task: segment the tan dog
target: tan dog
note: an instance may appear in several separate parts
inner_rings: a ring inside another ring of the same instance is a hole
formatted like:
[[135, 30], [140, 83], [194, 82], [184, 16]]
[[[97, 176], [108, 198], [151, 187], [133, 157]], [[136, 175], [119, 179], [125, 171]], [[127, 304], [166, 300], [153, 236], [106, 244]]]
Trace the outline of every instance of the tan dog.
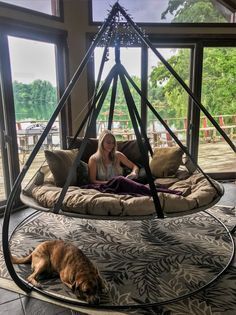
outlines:
[[37, 246], [32, 253], [25, 257], [20, 258], [12, 256], [12, 264], [20, 264], [31, 263], [33, 273], [26, 279], [35, 286], [40, 287], [40, 285], [36, 279], [43, 273], [51, 274], [55, 273], [59, 274], [61, 281], [70, 288], [77, 297], [84, 299], [90, 304], [98, 304], [100, 300], [99, 294], [105, 286], [103, 281], [97, 269], [94, 265], [85, 255], [80, 249], [73, 245], [60, 240], [55, 240], [51, 241], [46, 241]]

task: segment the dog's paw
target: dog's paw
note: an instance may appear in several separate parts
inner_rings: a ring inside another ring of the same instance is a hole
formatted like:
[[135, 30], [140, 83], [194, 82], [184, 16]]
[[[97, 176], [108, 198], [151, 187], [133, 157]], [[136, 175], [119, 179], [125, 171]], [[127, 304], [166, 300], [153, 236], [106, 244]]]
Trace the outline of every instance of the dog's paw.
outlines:
[[42, 289], [43, 288], [41, 284], [37, 282], [35, 282], [33, 283], [28, 281], [28, 283], [29, 283], [34, 287], [40, 289]]
[[37, 288], [42, 289], [43, 287], [40, 283], [36, 282], [38, 283], [35, 285], [33, 285]]
[[30, 278], [27, 278], [28, 283], [29, 283], [35, 287], [41, 289], [42, 289], [42, 285], [34, 279], [33, 279], [29, 277]]

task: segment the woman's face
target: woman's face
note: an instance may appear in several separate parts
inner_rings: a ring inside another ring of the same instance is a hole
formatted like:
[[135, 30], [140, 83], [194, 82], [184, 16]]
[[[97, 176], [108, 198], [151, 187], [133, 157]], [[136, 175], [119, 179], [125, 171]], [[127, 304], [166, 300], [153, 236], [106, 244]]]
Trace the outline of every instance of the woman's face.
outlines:
[[105, 136], [103, 142], [103, 149], [108, 152], [111, 152], [114, 148], [115, 144], [115, 140], [113, 136], [108, 134], [108, 135]]

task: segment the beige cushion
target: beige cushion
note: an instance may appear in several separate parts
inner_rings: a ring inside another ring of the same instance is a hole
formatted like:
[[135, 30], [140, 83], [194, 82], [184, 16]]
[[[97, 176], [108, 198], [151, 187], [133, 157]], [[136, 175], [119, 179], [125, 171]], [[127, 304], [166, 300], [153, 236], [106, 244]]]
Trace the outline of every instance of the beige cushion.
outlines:
[[[130, 215], [147, 215], [155, 212], [155, 209], [152, 196], [145, 196], [137, 197], [129, 195], [122, 195], [106, 193], [102, 193], [93, 189], [84, 189], [74, 186], [70, 186], [66, 194], [61, 207], [62, 211], [73, 213], [101, 215], [117, 215], [121, 216]], [[178, 195], [159, 192], [158, 195], [162, 208], [166, 215], [171, 215], [183, 212], [197, 208], [200, 206], [207, 206], [214, 200], [217, 195], [217, 193], [215, 189], [201, 173], [190, 176], [187, 180], [177, 182], [169, 188], [175, 190], [182, 191], [183, 195]], [[53, 208], [55, 205], [61, 192], [61, 188], [53, 186], [50, 184], [44, 184], [40, 186], [36, 186], [32, 191], [32, 197], [38, 202], [40, 206], [47, 208]], [[213, 181], [217, 188], [221, 190], [221, 186], [215, 181]]]
[[157, 187], [161, 187], [168, 188], [172, 185], [178, 181], [179, 181], [179, 179], [175, 177], [166, 177], [164, 178], [158, 178], [154, 180], [154, 182], [156, 186]]
[[[66, 181], [69, 171], [78, 152], [77, 148], [70, 150], [54, 150], [56, 151], [45, 150], [45, 156], [49, 167], [53, 175], [56, 186], [63, 187]], [[76, 185], [77, 181], [77, 176], [76, 171], [75, 173], [70, 184], [71, 185]]]
[[48, 183], [55, 184], [53, 176], [47, 164], [40, 167], [40, 168], [28, 183], [23, 189], [23, 193], [29, 196], [32, 196], [32, 190], [37, 186], [45, 184], [43, 183]]
[[155, 148], [153, 153], [153, 157], [151, 161], [150, 162], [150, 168], [153, 176], [158, 177], [166, 177], [175, 175], [179, 167], [182, 162], [182, 158], [183, 152], [180, 147], [168, 147], [164, 148]]

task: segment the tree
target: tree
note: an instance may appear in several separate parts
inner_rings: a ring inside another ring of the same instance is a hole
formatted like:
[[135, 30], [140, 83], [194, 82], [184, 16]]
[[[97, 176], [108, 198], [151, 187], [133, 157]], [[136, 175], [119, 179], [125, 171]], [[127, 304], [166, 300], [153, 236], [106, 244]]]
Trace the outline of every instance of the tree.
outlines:
[[[207, 48], [204, 50], [203, 71], [202, 99], [202, 103], [212, 115], [227, 114], [235, 114], [236, 104], [236, 66], [235, 68], [236, 60], [235, 48], [230, 48]], [[154, 68], [153, 68], [150, 79], [153, 86], [162, 86], [167, 104], [166, 110], [168, 114], [168, 117], [184, 117], [187, 109], [186, 107], [188, 99], [188, 95], [177, 81], [162, 64]], [[168, 61], [185, 82], [188, 85], [189, 71], [189, 67], [185, 67], [189, 62], [189, 55], [184, 49], [180, 49], [176, 55], [171, 57]]]
[[[178, 82], [175, 78], [166, 68], [163, 64], [160, 64], [156, 67], [154, 67], [150, 75], [151, 86], [161, 89], [161, 96], [162, 94], [161, 102], [165, 104], [165, 106], [163, 110], [159, 112], [163, 117], [173, 118], [176, 117], [186, 117], [187, 112], [188, 96], [184, 89]], [[189, 70], [190, 59], [189, 50], [183, 49], [179, 49], [176, 55], [173, 56], [168, 59], [169, 63], [185, 82], [189, 86], [189, 78], [190, 68]]]
[[222, 14], [215, 5], [215, 1], [211, 0], [169, 0], [167, 9], [162, 13], [162, 19], [165, 19], [167, 14], [169, 13], [174, 16], [172, 22], [198, 23], [202, 23], [206, 22], [210, 23], [213, 22], [218, 23], [222, 23], [227, 22], [226, 18]]
[[223, 48], [209, 48], [205, 49], [204, 57], [203, 78], [202, 102], [211, 113], [212, 115], [227, 114], [235, 114], [236, 108], [236, 59], [235, 48], [230, 48], [227, 47]]
[[[118, 115], [114, 114], [114, 120], [130, 120], [129, 112], [128, 109], [120, 80], [118, 80], [117, 85], [117, 89], [115, 105], [115, 110], [119, 113], [123, 113], [123, 115]], [[107, 113], [109, 112], [110, 106], [111, 95], [112, 91], [112, 87], [110, 86], [107, 96], [105, 100], [101, 111], [99, 115], [98, 120], [107, 121], [108, 117]], [[133, 98], [136, 105], [139, 110], [140, 107], [141, 101], [140, 97], [131, 84], [129, 84], [129, 87]], [[141, 85], [141, 81], [139, 77], [133, 76], [132, 78], [136, 85], [140, 87]], [[130, 121], [127, 127], [131, 128], [131, 123]]]
[[26, 119], [41, 120], [47, 120], [50, 118], [53, 111], [56, 105], [57, 97], [56, 88], [52, 86], [51, 82], [39, 80], [36, 80], [30, 84], [26, 84], [16, 81], [13, 82], [14, 102], [15, 106], [16, 118], [18, 121]]

